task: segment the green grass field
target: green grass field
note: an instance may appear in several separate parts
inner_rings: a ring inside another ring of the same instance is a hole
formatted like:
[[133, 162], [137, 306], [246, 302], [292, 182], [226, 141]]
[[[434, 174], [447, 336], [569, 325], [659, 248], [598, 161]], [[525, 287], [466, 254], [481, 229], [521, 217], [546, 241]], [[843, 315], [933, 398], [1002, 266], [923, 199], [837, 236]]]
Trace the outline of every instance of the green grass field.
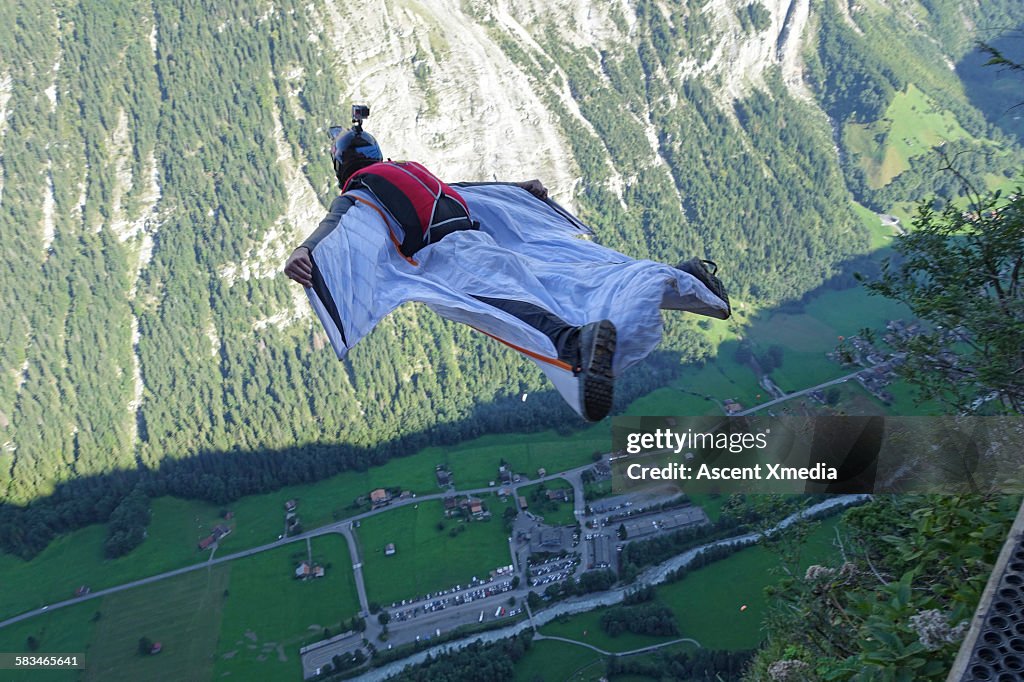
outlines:
[[859, 163], [866, 172], [869, 186], [875, 189], [881, 188], [902, 172], [909, 169], [911, 159], [930, 152], [933, 147], [947, 141], [970, 138], [951, 112], [940, 108], [913, 84], [909, 84], [905, 92], [897, 93], [887, 109], [883, 118], [870, 124], [847, 124], [846, 129], [846, 141], [852, 152], [859, 155]]
[[482, 437], [466, 444], [448, 448], [429, 448], [415, 458], [429, 458], [431, 477], [436, 465], [443, 462], [450, 465], [457, 488], [487, 487], [491, 482], [497, 482], [498, 470], [503, 458], [515, 472], [536, 478], [538, 468], [545, 468], [551, 473], [567, 470], [591, 462], [593, 452], [606, 452], [610, 444], [607, 424], [599, 424], [568, 437], [561, 437], [549, 431], [535, 434], [519, 434], [512, 438], [505, 434]]
[[759, 347], [766, 347], [774, 344], [781, 345], [787, 351], [798, 353], [812, 353], [821, 354], [822, 349], [829, 349], [837, 343], [835, 331], [831, 326], [807, 313], [796, 314], [782, 313], [774, 313], [756, 325], [756, 342]]
[[586, 648], [558, 641], [535, 641], [524, 657], [517, 662], [516, 667], [515, 679], [520, 682], [535, 682], [539, 680], [546, 682], [590, 682], [598, 680], [603, 676], [605, 668], [602, 656]]
[[[89, 645], [96, 623], [92, 618], [101, 605], [97, 600], [44, 614], [0, 629], [0, 652], [11, 653], [31, 653], [27, 643], [28, 637], [34, 637], [38, 643], [37, 653], [85, 654], [86, 668], [92, 667]], [[49, 670], [37, 669], [17, 677], [9, 670], [0, 675], [2, 680], [23, 679], [32, 682], [50, 682], [79, 680], [83, 671], [73, 670]], [[4, 598], [9, 595], [4, 588]]]
[[[87, 667], [81, 679], [74, 673], [33, 672], [32, 679], [137, 680], [207, 680], [227, 674], [246, 680], [300, 679], [299, 647], [321, 638], [325, 626], [338, 633], [341, 620], [349, 618], [359, 610], [347, 546], [340, 535], [312, 539], [312, 558], [328, 568], [325, 578], [304, 582], [293, 579], [294, 566], [307, 555], [305, 544], [299, 543], [135, 588], [48, 613], [0, 630], [0, 651], [25, 651], [27, 636], [37, 637], [40, 652], [86, 652]], [[140, 636], [162, 644], [163, 650], [158, 655], [142, 656], [137, 652]]]
[[[674, 383], [672, 387], [658, 389], [647, 395], [636, 400], [625, 410], [624, 414], [634, 416], [656, 416], [701, 415], [711, 413], [720, 414], [720, 410], [712, 400], [690, 393], [698, 391], [698, 386], [691, 382], [687, 383], [682, 379]], [[684, 373], [690, 372], [689, 367]], [[698, 373], [694, 367], [694, 374]]]
[[224, 598], [223, 615], [213, 665], [214, 676], [218, 679], [229, 674], [234, 679], [270, 681], [301, 678], [301, 664], [298, 654], [299, 647], [321, 639], [326, 626], [334, 635], [342, 631], [341, 624], [357, 613], [359, 608], [354, 579], [347, 546], [343, 537], [332, 535], [312, 539], [312, 559], [326, 568], [326, 575], [322, 578], [301, 581], [294, 578], [294, 570], [307, 556], [306, 543], [296, 543], [233, 562], [228, 597]]
[[[739, 365], [733, 358], [736, 344], [726, 344], [715, 359], [697, 367], [691, 366], [684, 369], [680, 378], [672, 383], [677, 390], [684, 391], [691, 395], [710, 396], [719, 400], [730, 398], [748, 406], [761, 401], [757, 396], [763, 393], [754, 374], [748, 367]], [[696, 409], [681, 414], [722, 414], [722, 410], [716, 403], [697, 397], [697, 402], [692, 403]]]
[[545, 525], [574, 525], [576, 521], [573, 502], [550, 501], [546, 499], [546, 491], [565, 489], [571, 491], [572, 487], [567, 480], [559, 478], [544, 482], [519, 488], [517, 494], [526, 498], [529, 511], [536, 515], [543, 516]]
[[[846, 289], [821, 289], [800, 309], [750, 311], [741, 325], [733, 325], [733, 337], [718, 346], [716, 357], [702, 365], [688, 366], [671, 386], [680, 392], [674, 396], [669, 388], [658, 390], [634, 402], [626, 414], [668, 415], [721, 414], [722, 410], [712, 399], [732, 398], [747, 407], [766, 401], [768, 396], [759, 385], [752, 368], [734, 361], [739, 339], [750, 343], [756, 356], [774, 345], [783, 349], [783, 364], [771, 372], [772, 379], [785, 391], [795, 391], [835, 378], [850, 371], [829, 359], [826, 354], [835, 348], [841, 337], [851, 336], [866, 328], [880, 329], [888, 320], [912, 317], [904, 305], [870, 294], [860, 286]], [[883, 225], [873, 212], [854, 202], [853, 209], [871, 235], [871, 249], [875, 251], [889, 247], [894, 239], [894, 229]], [[914, 209], [909, 205], [892, 209], [906, 225]]]
[[[906, 416], [935, 415], [948, 414], [950, 408], [945, 408], [933, 401], [927, 401], [921, 404], [917, 404], [917, 391], [907, 383], [900, 381], [889, 385], [887, 389], [893, 397], [892, 403], [884, 408], [888, 414]], [[858, 384], [857, 388], [861, 390], [867, 399], [880, 406], [883, 404], [865, 391]]]
[[[605, 678], [604, 656], [584, 647], [559, 641], [542, 640], [533, 642], [530, 651], [516, 664], [515, 677], [516, 682], [595, 682]], [[659, 653], [690, 651], [694, 649], [693, 645], [682, 643], [675, 645], [671, 645], [649, 654], [642, 654], [637, 657], [653, 656]], [[628, 675], [618, 675], [611, 678], [614, 682], [648, 682], [650, 678]]]
[[[783, 348], [783, 364], [772, 371], [771, 376], [780, 388], [791, 392], [815, 385], [853, 371], [829, 359], [826, 354], [840, 344], [840, 337], [853, 336], [865, 328], [882, 329], [887, 321], [894, 319], [907, 319], [911, 317], [909, 310], [901, 304], [877, 296], [868, 296], [864, 290], [858, 287], [849, 289], [825, 291], [808, 302], [801, 313], [775, 313], [756, 320], [748, 332], [755, 354], [764, 353], [772, 344]], [[743, 370], [753, 376], [752, 371], [733, 362], [736, 371]], [[720, 365], [731, 358], [719, 358]], [[763, 395], [753, 403], [765, 401]]]
[[612, 481], [609, 479], [603, 479], [584, 483], [584, 497], [588, 504], [594, 501], [610, 495], [613, 493]]
[[[175, 682], [179, 680], [210, 680], [213, 671], [212, 658], [215, 648], [225, 599], [223, 594], [229, 583], [232, 567], [216, 566], [211, 569], [197, 571], [163, 581], [106, 596], [99, 606], [102, 616], [96, 623], [85, 680], [146, 680]], [[157, 655], [141, 655], [137, 646], [141, 636], [162, 644], [163, 650]]]
[[[10, 555], [0, 554], [0, 574], [4, 579], [4, 597], [0, 606], [0, 616], [9, 616], [53, 602], [71, 598], [79, 586], [86, 585], [95, 590], [207, 560], [209, 553], [197, 551], [197, 541], [219, 522], [217, 508], [210, 504], [167, 497], [152, 501], [152, 517], [146, 541], [129, 555], [111, 560], [103, 557], [103, 543], [106, 537], [106, 526], [93, 525], [58, 538], [33, 560], [26, 562]], [[234, 539], [234, 533], [224, 539], [223, 548], [229, 548]], [[231, 523], [242, 523], [241, 518]]]
[[[444, 518], [442, 502], [436, 500], [399, 508], [363, 520], [357, 532], [368, 598], [383, 605], [468, 582], [475, 576], [482, 578], [494, 569], [511, 563], [511, 556], [502, 515], [511, 502], [507, 500], [503, 502], [496, 496], [483, 496], [482, 500], [493, 516], [489, 521], [465, 521]], [[394, 542], [397, 552], [385, 557], [384, 546]], [[443, 524], [443, 530], [438, 530], [438, 523]]]
[[878, 296], [870, 296], [860, 287], [828, 291], [810, 301], [805, 308], [807, 314], [830, 326], [837, 335], [849, 336], [858, 332], [865, 327], [873, 327], [882, 325], [889, 319], [909, 317], [910, 312], [903, 304]]
[[[554, 621], [540, 628], [543, 634], [564, 637], [583, 641], [608, 651], [623, 652], [682, 637], [693, 638], [706, 648], [735, 650], [756, 647], [761, 641], [761, 623], [768, 605], [763, 589], [777, 580], [778, 557], [758, 545], [740, 551], [727, 558], [695, 571], [682, 580], [675, 583], [658, 586], [656, 599], [670, 606], [676, 614], [680, 635], [672, 637], [658, 637], [627, 633], [612, 638], [600, 628], [601, 608]], [[833, 552], [831, 544], [838, 517], [823, 521], [808, 537], [804, 547], [801, 570], [812, 563], [823, 560]]]
[[718, 493], [708, 493], [692, 492], [694, 493], [686, 493], [694, 505], [702, 508], [712, 522], [717, 521], [721, 514], [721, 508], [727, 500], [729, 496]]
[[539, 629], [543, 635], [557, 636], [577, 640], [610, 652], [624, 652], [645, 647], [657, 643], [691, 635], [680, 634], [676, 637], [656, 637], [625, 632], [616, 637], [611, 637], [601, 628], [600, 621], [604, 608], [559, 618], [546, 624]]
[[[759, 545], [743, 550], [721, 561], [693, 572], [682, 581], [658, 587], [658, 599], [670, 605], [676, 614], [680, 632], [699, 641], [706, 648], [729, 649], [744, 649], [758, 646], [762, 638], [761, 625], [767, 606], [764, 588], [777, 580], [778, 557]], [[833, 517], [822, 522], [808, 537], [804, 546], [801, 568], [826, 559], [834, 553], [832, 542], [839, 517]], [[747, 605], [746, 611], [739, 611], [743, 605]]]
[[[892, 226], [883, 225], [879, 216], [869, 209], [855, 201], [851, 201], [854, 212], [860, 219], [862, 223], [869, 233], [870, 237], [870, 247], [871, 251], [877, 251], [891, 246], [896, 232]], [[910, 227], [906, 223], [903, 227]]]

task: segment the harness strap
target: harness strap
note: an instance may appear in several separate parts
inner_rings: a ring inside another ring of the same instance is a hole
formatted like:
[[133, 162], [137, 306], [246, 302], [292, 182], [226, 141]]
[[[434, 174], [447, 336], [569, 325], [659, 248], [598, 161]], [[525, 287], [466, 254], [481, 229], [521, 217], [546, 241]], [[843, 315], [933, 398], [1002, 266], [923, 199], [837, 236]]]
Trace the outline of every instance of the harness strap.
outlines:
[[391, 228], [389, 223], [381, 208], [366, 199], [354, 194], [346, 193], [341, 196], [346, 196], [352, 199], [368, 206], [378, 213], [388, 230], [391, 239], [398, 252], [406, 261], [417, 267], [419, 262], [401, 252], [401, 243]]
[[539, 361], [541, 361], [567, 371], [573, 372], [573, 367], [569, 364], [556, 358], [544, 356], [519, 346], [486, 331], [480, 329], [476, 327], [471, 327], [474, 329], [507, 346], [521, 353]]

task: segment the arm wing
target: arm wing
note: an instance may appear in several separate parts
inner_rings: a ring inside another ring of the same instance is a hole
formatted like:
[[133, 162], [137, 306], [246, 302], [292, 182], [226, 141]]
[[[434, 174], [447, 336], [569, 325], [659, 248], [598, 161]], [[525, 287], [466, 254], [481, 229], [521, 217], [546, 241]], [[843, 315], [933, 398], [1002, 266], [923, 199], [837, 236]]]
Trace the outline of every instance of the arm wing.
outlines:
[[389, 240], [387, 228], [372, 209], [358, 204], [349, 208], [332, 229], [317, 229], [317, 238], [311, 247], [311, 259], [313, 263], [313, 287], [305, 289], [311, 304], [322, 324], [339, 359], [343, 357], [389, 313], [404, 301], [401, 292], [403, 288], [392, 262], [394, 249]]

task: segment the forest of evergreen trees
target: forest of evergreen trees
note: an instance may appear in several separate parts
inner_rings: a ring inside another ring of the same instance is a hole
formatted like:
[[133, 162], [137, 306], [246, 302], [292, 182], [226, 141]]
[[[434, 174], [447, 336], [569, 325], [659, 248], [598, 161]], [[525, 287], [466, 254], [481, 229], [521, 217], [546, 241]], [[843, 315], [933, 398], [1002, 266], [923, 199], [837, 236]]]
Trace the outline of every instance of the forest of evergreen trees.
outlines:
[[[216, 6], [197, 0], [54, 3], [29, 0], [0, 4], [0, 81], [4, 82], [0, 228], [5, 264], [0, 277], [0, 549], [29, 558], [58, 534], [94, 522], [110, 521], [107, 554], [128, 552], [143, 535], [145, 498], [169, 494], [221, 502], [380, 463], [428, 444], [453, 443], [487, 433], [571, 427], [577, 423], [533, 366], [467, 329], [412, 306], [399, 311], [339, 364], [313, 325], [253, 327], [289, 304], [293, 289], [282, 277], [225, 278], [225, 265], [241, 262], [271, 234], [288, 201], [273, 131], [278, 120], [285, 143], [325, 205], [336, 190], [318, 126], [337, 114], [338, 70], [325, 41], [307, 38], [323, 31], [321, 3], [295, 0]], [[637, 0], [635, 42], [630, 49], [575, 47], [544, 26], [534, 29], [542, 52], [518, 42], [481, 10], [479, 21], [529, 77], [561, 126], [582, 179], [577, 201], [600, 241], [638, 256], [672, 262], [695, 255], [718, 259], [733, 298], [766, 307], [797, 299], [838, 273], [842, 263], [867, 250], [867, 234], [849, 206], [851, 195], [878, 207], [912, 193], [955, 190], [926, 170], [914, 167], [880, 190], [868, 189], [849, 161], [839, 163], [829, 123], [814, 106], [794, 99], [771, 70], [763, 88], [724, 108], [712, 84], [689, 74], [687, 64], [709, 59], [714, 26], [698, 0], [662, 7], [650, 0]], [[931, 34], [961, 55], [971, 44], [946, 24], [961, 11], [951, 0], [930, 0], [929, 25], [899, 45], [855, 35], [826, 3], [808, 68], [815, 97], [837, 122], [869, 120], [908, 81], [941, 102], [977, 138], [1007, 141], [962, 95], [953, 71], [907, 56], [910, 49], [934, 56]], [[620, 405], [667, 382], [682, 365], [707, 357], [712, 348], [693, 319], [668, 318], [663, 349], [624, 377], [616, 390]], [[978, 21], [1021, 21], [1019, 4], [1003, 0], [962, 10]], [[753, 1], [738, 15], [748, 33], [764, 25], [763, 5]], [[967, 172], [999, 172], [1021, 157], [1008, 143], [995, 168], [972, 165]], [[565, 108], [555, 91], [567, 86], [594, 133]], [[612, 169], [624, 179], [620, 198], [608, 182]], [[658, 132], [654, 151], [644, 126]], [[552, 78], [551, 59], [567, 75]], [[152, 177], [161, 199], [152, 207]]]
[[532, 630], [521, 634], [489, 644], [485, 644], [479, 641], [472, 643], [464, 648], [436, 657], [429, 656], [424, 662], [407, 668], [401, 673], [388, 679], [404, 682], [468, 682], [480, 680], [491, 680], [499, 682], [515, 679], [515, 663], [529, 651], [532, 641]]

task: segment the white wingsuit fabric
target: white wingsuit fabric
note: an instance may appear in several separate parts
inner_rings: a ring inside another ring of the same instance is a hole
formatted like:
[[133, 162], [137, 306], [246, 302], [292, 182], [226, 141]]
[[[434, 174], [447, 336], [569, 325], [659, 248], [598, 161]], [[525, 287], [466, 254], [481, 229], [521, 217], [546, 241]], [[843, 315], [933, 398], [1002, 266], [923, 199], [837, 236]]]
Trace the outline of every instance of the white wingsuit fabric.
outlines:
[[[661, 308], [698, 312], [725, 311], [726, 305], [694, 277], [668, 265], [629, 257], [579, 237], [579, 230], [547, 204], [515, 185], [494, 184], [457, 187], [481, 230], [456, 232], [418, 251], [412, 264], [398, 251], [387, 230], [402, 234], [387, 214], [361, 202], [349, 209], [336, 227], [313, 248], [312, 257], [335, 304], [342, 326], [340, 330], [313, 289], [305, 290], [340, 359], [384, 317], [404, 302], [421, 302], [447, 319], [468, 324], [522, 350], [543, 370], [566, 401], [581, 414], [578, 380], [562, 363], [554, 363], [556, 348], [547, 336], [513, 316], [472, 297], [477, 296], [524, 301], [545, 308], [575, 327], [608, 318], [619, 330], [613, 368], [616, 375], [647, 356], [660, 342], [662, 331]], [[374, 203], [371, 195], [355, 192], [356, 196]]]

